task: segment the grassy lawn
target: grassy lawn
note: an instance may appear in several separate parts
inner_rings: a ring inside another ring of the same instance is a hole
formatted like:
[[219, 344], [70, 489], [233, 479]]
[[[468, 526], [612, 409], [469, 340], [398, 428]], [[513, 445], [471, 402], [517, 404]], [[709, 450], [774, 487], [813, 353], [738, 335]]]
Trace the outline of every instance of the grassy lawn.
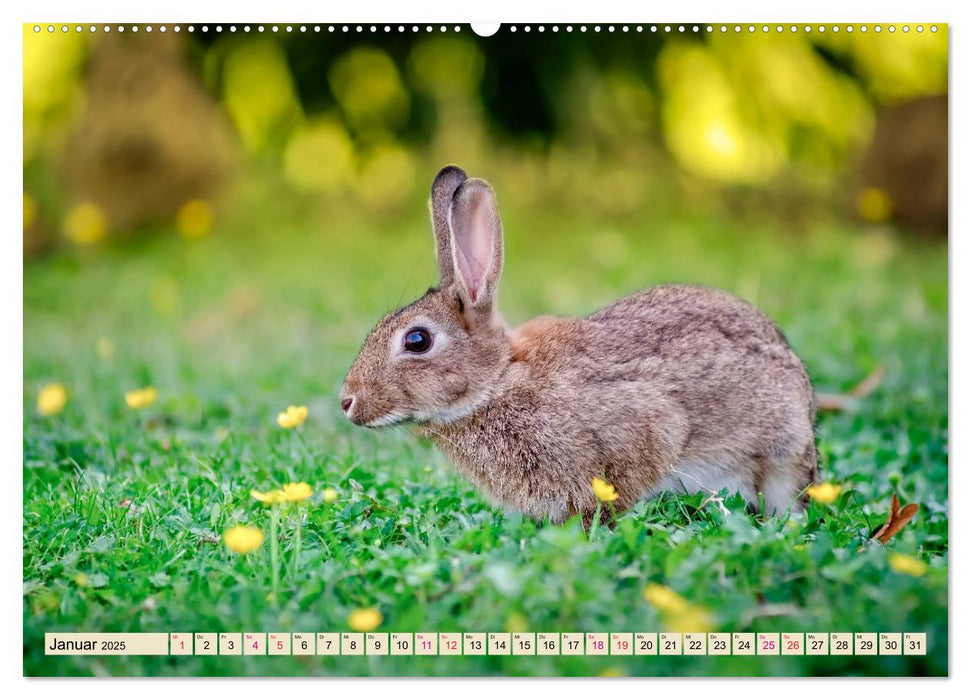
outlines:
[[[689, 281], [722, 286], [756, 303], [778, 321], [820, 390], [847, 389], [881, 362], [887, 370], [883, 385], [854, 412], [822, 416], [818, 428], [822, 477], [844, 487], [838, 499], [792, 519], [749, 517], [739, 499], [726, 496], [727, 511], [697, 495], [644, 502], [589, 538], [576, 520], [557, 528], [493, 509], [436, 451], [404, 430], [372, 431], [350, 425], [340, 413], [336, 393], [364, 335], [383, 311], [418, 296], [434, 279], [431, 235], [419, 200], [405, 220], [337, 219], [331, 212], [234, 212], [207, 238], [186, 242], [170, 231], [94, 250], [68, 251], [24, 265], [24, 658], [26, 674], [300, 674], [572, 675], [617, 672], [632, 675], [751, 674], [943, 674], [947, 672], [948, 455], [947, 250], [943, 242], [923, 243], [839, 222], [818, 222], [797, 234], [768, 221], [679, 216], [609, 224], [562, 214], [504, 210], [508, 258], [498, 298], [510, 324], [540, 313], [587, 313], [629, 291], [660, 282]], [[642, 597], [651, 581], [680, 592], [712, 631], [927, 631], [927, 657], [296, 657], [44, 658], [44, 631], [342, 631], [352, 610], [374, 606], [384, 616], [380, 631], [650, 631], [679, 626]], [[268, 533], [270, 512], [248, 493], [304, 480], [315, 489], [312, 499], [281, 514], [279, 590], [273, 597], [269, 541], [249, 556], [234, 555], [219, 540], [235, 524], [255, 524]], [[893, 491], [922, 510], [889, 547], [860, 546], [885, 517]], [[60, 416], [40, 417], [35, 406], [39, 389], [52, 380], [65, 383], [71, 398]], [[289, 404], [307, 404], [310, 418], [298, 431], [280, 429], [274, 417]], [[125, 406], [124, 392], [148, 384], [158, 388], [158, 401], [139, 412]], [[922, 576], [895, 571], [888, 561], [895, 551], [929, 564]], [[337, 501], [324, 503], [322, 490], [336, 489]]]

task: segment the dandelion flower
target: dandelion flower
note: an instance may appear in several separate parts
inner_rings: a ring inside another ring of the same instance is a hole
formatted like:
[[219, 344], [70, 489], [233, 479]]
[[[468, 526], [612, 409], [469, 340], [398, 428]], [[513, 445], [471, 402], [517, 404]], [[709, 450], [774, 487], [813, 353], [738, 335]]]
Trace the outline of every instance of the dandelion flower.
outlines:
[[286, 499], [283, 491], [278, 489], [267, 492], [262, 492], [252, 489], [250, 495], [257, 500], [270, 505], [278, 504], [284, 502]]
[[266, 492], [261, 492], [254, 489], [250, 491], [250, 495], [255, 499], [267, 504], [272, 505], [287, 502], [299, 502], [307, 499], [313, 494], [310, 486], [304, 482], [287, 484], [281, 489], [276, 489]]
[[68, 400], [68, 395], [65, 385], [58, 383], [53, 383], [44, 386], [38, 396], [37, 403], [37, 409], [40, 414], [44, 416], [51, 416], [59, 414], [65, 406]]
[[328, 504], [336, 502], [338, 498], [338, 492], [333, 488], [327, 487], [323, 492], [323, 501]]
[[126, 392], [125, 397], [125, 401], [128, 406], [135, 410], [139, 410], [151, 406], [157, 398], [157, 392], [156, 388], [150, 386], [139, 389]]
[[383, 620], [381, 613], [376, 608], [371, 607], [354, 610], [348, 617], [348, 625], [353, 631], [360, 632], [369, 632], [379, 627]]
[[185, 203], [177, 212], [175, 222], [177, 230], [184, 238], [199, 238], [204, 236], [211, 230], [214, 216], [212, 208], [208, 202], [200, 199], [194, 199]]
[[291, 483], [284, 485], [282, 491], [284, 500], [291, 502], [298, 502], [308, 499], [312, 494], [311, 488], [307, 483], [301, 482], [299, 483]]
[[655, 583], [650, 583], [644, 589], [643, 596], [646, 601], [650, 603], [661, 612], [674, 613], [680, 612], [686, 609], [689, 605], [688, 601], [679, 594], [666, 586]]
[[842, 490], [842, 486], [827, 482], [819, 484], [815, 484], [807, 488], [806, 493], [814, 500], [820, 503], [827, 504], [833, 503]]
[[290, 406], [284, 411], [277, 415], [277, 423], [281, 428], [290, 429], [295, 428], [303, 424], [307, 417], [308, 411], [306, 406]]
[[678, 593], [663, 585], [650, 582], [645, 588], [643, 595], [644, 599], [651, 604], [660, 612], [666, 627], [672, 632], [709, 632], [712, 626], [709, 613], [705, 608], [691, 603]]
[[83, 245], [92, 244], [101, 240], [105, 236], [107, 229], [106, 219], [101, 209], [92, 203], [83, 203], [73, 208], [67, 216], [64, 222], [64, 230], [67, 236], [75, 243]]
[[890, 568], [897, 572], [916, 577], [920, 577], [925, 575], [928, 569], [928, 565], [923, 561], [910, 556], [898, 553], [893, 553], [889, 555], [888, 561]]
[[224, 533], [223, 539], [226, 546], [232, 551], [238, 554], [247, 554], [254, 551], [260, 547], [264, 538], [262, 531], [256, 527], [248, 526], [235, 526]]
[[599, 478], [595, 477], [592, 481], [592, 488], [599, 501], [606, 502], [611, 502], [617, 500], [619, 496], [614, 487], [614, 486]]
[[704, 607], [689, 604], [688, 608], [677, 614], [662, 614], [663, 623], [670, 632], [690, 633], [709, 633], [713, 628], [710, 615]]

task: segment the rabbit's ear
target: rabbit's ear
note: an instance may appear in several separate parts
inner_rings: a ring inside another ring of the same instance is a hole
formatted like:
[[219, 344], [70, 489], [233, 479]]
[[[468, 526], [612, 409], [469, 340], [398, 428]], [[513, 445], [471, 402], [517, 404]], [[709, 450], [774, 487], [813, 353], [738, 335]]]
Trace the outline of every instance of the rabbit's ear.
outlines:
[[454, 194], [449, 216], [455, 272], [468, 304], [476, 308], [487, 308], [492, 304], [502, 267], [502, 226], [494, 193], [490, 185], [482, 179], [469, 179], [464, 182]]
[[454, 194], [460, 185], [467, 180], [466, 174], [460, 167], [449, 165], [441, 169], [432, 184], [430, 205], [433, 230], [436, 244], [436, 257], [439, 269], [441, 287], [448, 287], [454, 280], [454, 265], [452, 251], [451, 237], [448, 221], [449, 211]]

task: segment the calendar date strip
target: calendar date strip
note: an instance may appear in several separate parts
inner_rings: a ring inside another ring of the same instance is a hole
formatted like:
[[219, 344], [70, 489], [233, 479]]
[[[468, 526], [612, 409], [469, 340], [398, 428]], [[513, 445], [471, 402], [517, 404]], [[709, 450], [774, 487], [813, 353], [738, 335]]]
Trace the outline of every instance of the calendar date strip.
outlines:
[[926, 633], [904, 632], [762, 633], [640, 632], [582, 633], [539, 632], [481, 632], [400, 633], [394, 632], [300, 632], [90, 633], [50, 632], [45, 635], [45, 655], [136, 656], [517, 656], [827, 656], [877, 656], [926, 655]]

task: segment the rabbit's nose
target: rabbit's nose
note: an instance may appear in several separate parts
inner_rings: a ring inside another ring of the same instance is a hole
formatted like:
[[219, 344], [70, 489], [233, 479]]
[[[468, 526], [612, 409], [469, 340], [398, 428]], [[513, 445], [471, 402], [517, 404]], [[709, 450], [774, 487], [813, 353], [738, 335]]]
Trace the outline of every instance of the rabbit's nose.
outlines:
[[344, 412], [348, 413], [354, 401], [354, 397], [347, 397], [342, 399], [341, 400], [341, 407]]

